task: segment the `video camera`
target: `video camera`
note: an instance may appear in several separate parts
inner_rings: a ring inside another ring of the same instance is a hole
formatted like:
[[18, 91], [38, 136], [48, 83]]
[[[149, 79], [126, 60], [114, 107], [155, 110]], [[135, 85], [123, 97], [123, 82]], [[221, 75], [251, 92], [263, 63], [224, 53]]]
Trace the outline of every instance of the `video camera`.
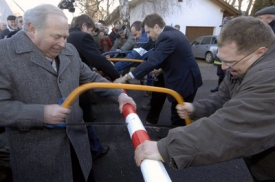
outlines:
[[59, 8], [63, 10], [64, 9], [68, 9], [69, 12], [74, 13], [75, 11], [74, 5], [72, 4], [76, 1], [74, 0], [61, 0], [61, 1], [58, 5]]

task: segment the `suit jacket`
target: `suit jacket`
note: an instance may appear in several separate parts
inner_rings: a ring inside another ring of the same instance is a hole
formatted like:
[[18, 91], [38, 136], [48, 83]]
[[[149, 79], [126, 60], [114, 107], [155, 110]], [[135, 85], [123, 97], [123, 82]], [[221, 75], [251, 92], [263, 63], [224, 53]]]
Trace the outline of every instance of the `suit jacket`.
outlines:
[[98, 48], [95, 44], [93, 37], [89, 34], [81, 31], [81, 30], [77, 28], [73, 28], [71, 29], [70, 30], [70, 35], [67, 40], [67, 42], [73, 44], [77, 50], [83, 62], [90, 66], [90, 67], [94, 67], [98, 70], [102, 71], [107, 75], [113, 80], [114, 80], [120, 77], [120, 75], [116, 69], [114, 67], [106, 58], [106, 57], [102, 56], [101, 53]]
[[[22, 30], [8, 39], [0, 40], [0, 63], [2, 68], [0, 74], [0, 126], [6, 127], [9, 142], [11, 158], [11, 164], [14, 181], [64, 181], [68, 182], [73, 180], [70, 147], [71, 144], [77, 155], [84, 177], [87, 179], [92, 166], [92, 162], [86, 126], [69, 126], [64, 129], [48, 129], [44, 127], [44, 105], [49, 104], [56, 104], [60, 98], [66, 97], [76, 88], [81, 84], [92, 82], [109, 82], [96, 73], [91, 71], [81, 60], [76, 50], [71, 44], [67, 44], [62, 50], [59, 55], [59, 68], [57, 73], [42, 53], [31, 41]], [[82, 117], [82, 112], [77, 101], [71, 105], [71, 114], [66, 118], [65, 122], [69, 123], [74, 122], [83, 122]], [[96, 92], [111, 96], [117, 96], [123, 91], [119, 90], [113, 90], [95, 89]]]
[[[195, 93], [198, 88], [202, 85], [202, 80], [200, 71], [197, 63], [192, 53], [189, 41], [184, 34], [177, 30], [171, 27], [166, 26], [159, 36], [155, 44], [155, 48], [154, 52], [150, 55], [147, 61], [140, 64], [135, 70], [131, 71], [135, 78], [140, 79], [154, 69], [162, 68], [166, 87], [173, 90], [178, 92], [184, 99], [191, 95]], [[169, 95], [168, 98], [172, 103], [176, 100]]]

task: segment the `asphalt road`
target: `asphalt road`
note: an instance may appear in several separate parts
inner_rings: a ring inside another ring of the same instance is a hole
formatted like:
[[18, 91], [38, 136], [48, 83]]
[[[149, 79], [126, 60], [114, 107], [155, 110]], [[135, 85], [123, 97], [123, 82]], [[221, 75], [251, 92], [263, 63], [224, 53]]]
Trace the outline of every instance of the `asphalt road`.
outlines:
[[[106, 99], [97, 97], [97, 105], [93, 109], [97, 118], [96, 123], [101, 123], [106, 122], [106, 125], [95, 125], [96, 132], [102, 143], [110, 146], [110, 150], [108, 154], [97, 160], [93, 163], [94, 174], [98, 182], [137, 182], [144, 181], [142, 175], [140, 168], [135, 165], [134, 158], [134, 149], [123, 117], [119, 112], [117, 103], [113, 103]], [[253, 181], [248, 170], [245, 165], [243, 159], [234, 160], [212, 165], [199, 167], [194, 167], [181, 170], [175, 170], [164, 164], [169, 175], [173, 182], [239, 182], [248, 182]], [[195, 98], [197, 100], [204, 98], [211, 94], [210, 90], [218, 85], [217, 84], [216, 67], [211, 64], [206, 63], [204, 60], [197, 60], [203, 77], [203, 86], [200, 87]], [[157, 134], [162, 130], [168, 130], [169, 128], [163, 127], [159, 127], [163, 125], [170, 125], [170, 105], [168, 101], [166, 101], [161, 113], [158, 125], [154, 126], [144, 126], [152, 140], [158, 140]], [[144, 97], [144, 91], [137, 91], [127, 90], [127, 93], [137, 102], [137, 113], [141, 120], [144, 121], [148, 112], [141, 110], [141, 106], [149, 102], [150, 97]], [[136, 84], [140, 82], [134, 80], [130, 83]]]

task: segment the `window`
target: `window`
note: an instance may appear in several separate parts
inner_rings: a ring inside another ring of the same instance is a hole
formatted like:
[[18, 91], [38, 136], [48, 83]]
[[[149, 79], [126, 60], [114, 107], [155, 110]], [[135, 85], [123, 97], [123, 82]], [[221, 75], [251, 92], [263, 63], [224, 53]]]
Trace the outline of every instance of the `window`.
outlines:
[[193, 44], [195, 45], [199, 45], [203, 37], [201, 37], [197, 38], [196, 40], [194, 40]]
[[211, 38], [212, 37], [206, 37], [202, 40], [201, 44], [210, 44]]
[[212, 44], [217, 44], [217, 39], [218, 38], [214, 37], [212, 39]]

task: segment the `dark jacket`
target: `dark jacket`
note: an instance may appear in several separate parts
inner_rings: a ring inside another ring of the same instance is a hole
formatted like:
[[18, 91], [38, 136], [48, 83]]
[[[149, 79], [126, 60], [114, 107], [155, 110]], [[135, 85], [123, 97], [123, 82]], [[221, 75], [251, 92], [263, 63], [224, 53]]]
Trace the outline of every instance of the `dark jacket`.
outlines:
[[113, 80], [114, 80], [120, 77], [120, 75], [116, 69], [114, 67], [106, 58], [106, 57], [102, 56], [99, 50], [95, 44], [93, 37], [89, 34], [84, 32], [79, 29], [75, 28], [69, 29], [70, 35], [67, 40], [67, 42], [73, 44], [76, 48], [83, 62], [87, 64], [90, 67], [94, 67], [98, 70], [102, 71], [103, 73], [107, 75]]
[[11, 32], [16, 31], [18, 30], [15, 30], [10, 27], [9, 26], [9, 25], [6, 26], [8, 27], [4, 30], [0, 32], [0, 39], [2, 39], [7, 38], [7, 37]]
[[114, 44], [114, 43], [117, 37], [118, 38], [119, 37], [118, 33], [116, 31], [115, 26], [112, 30], [112, 31], [109, 35], [110, 41], [111, 39], [112, 44]]
[[[192, 53], [189, 41], [184, 34], [177, 30], [172, 27], [166, 26], [163, 31], [159, 36], [155, 44], [155, 48], [154, 52], [150, 55], [147, 61], [140, 64], [135, 70], [131, 71], [135, 78], [140, 79], [142, 78], [151, 71], [158, 68], [162, 68], [166, 87], [173, 90], [178, 92], [183, 98], [185, 98], [195, 93], [198, 88], [202, 85], [202, 80], [200, 71], [197, 63]], [[169, 101], [175, 102], [175, 99], [169, 95], [168, 96]]]

